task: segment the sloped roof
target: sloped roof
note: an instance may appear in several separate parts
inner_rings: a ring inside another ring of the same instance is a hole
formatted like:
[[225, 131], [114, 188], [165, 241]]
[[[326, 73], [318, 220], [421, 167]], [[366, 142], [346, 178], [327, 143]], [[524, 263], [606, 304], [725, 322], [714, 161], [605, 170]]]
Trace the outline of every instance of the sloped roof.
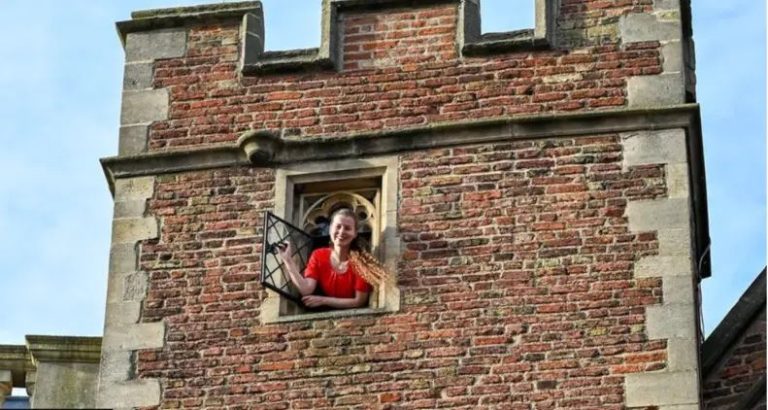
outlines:
[[720, 361], [723, 356], [749, 326], [754, 318], [766, 307], [766, 268], [761, 272], [717, 327], [704, 342], [702, 350], [702, 375], [706, 379]]
[[[730, 311], [705, 341], [702, 348], [702, 374], [703, 380], [707, 380], [717, 368], [717, 366], [740, 339], [743, 334], [753, 322], [766, 308], [766, 271], [765, 267]], [[750, 408], [759, 402], [766, 395], [766, 378], [764, 374], [754, 383], [750, 389], [744, 392], [735, 408]]]

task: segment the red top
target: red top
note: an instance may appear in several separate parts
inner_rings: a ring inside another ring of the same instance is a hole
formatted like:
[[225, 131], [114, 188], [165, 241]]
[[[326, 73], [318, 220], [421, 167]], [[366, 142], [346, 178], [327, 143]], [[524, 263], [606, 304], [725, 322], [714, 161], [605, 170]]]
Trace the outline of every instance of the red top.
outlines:
[[339, 298], [355, 298], [355, 291], [370, 293], [373, 288], [357, 274], [352, 264], [349, 262], [346, 272], [341, 273], [334, 270], [331, 263], [331, 248], [321, 248], [315, 250], [311, 255], [308, 263], [304, 272], [304, 277], [315, 279], [324, 295]]

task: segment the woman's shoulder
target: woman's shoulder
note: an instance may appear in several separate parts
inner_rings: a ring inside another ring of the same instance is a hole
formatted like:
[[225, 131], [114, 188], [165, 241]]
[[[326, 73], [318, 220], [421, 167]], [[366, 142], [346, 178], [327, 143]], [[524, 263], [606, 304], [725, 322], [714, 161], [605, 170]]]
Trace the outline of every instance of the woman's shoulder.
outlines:
[[327, 257], [330, 255], [331, 251], [332, 250], [328, 247], [324, 247], [316, 249], [312, 252], [312, 256], [317, 257]]
[[331, 248], [325, 247], [321, 247], [323, 248], [318, 248], [313, 251], [312, 252], [312, 257], [324, 262], [327, 260], [330, 260], [331, 254]]

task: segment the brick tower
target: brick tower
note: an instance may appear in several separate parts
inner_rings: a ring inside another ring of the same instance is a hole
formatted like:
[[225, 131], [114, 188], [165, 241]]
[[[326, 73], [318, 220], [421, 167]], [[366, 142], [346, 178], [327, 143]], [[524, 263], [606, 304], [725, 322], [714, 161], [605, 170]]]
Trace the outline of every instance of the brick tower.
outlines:
[[[99, 408], [312, 408], [699, 409], [699, 281], [708, 275], [708, 229], [699, 112], [695, 97], [689, 0], [535, 0], [535, 28], [506, 33], [482, 34], [478, 0], [324, 0], [319, 48], [265, 52], [262, 4], [249, 2], [137, 12], [118, 26], [126, 56], [119, 153], [102, 161], [115, 200], [105, 324], [97, 400]], [[352, 204], [362, 215], [375, 252], [392, 274], [363, 309], [307, 313], [260, 283], [265, 210], [311, 232], [338, 202]]]

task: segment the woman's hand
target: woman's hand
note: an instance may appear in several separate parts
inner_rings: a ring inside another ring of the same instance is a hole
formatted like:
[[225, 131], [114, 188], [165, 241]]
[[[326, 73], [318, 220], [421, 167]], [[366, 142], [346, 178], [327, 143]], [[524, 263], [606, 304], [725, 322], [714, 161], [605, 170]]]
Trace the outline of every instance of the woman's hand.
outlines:
[[276, 252], [278, 256], [283, 263], [289, 263], [292, 261], [291, 256], [293, 249], [292, 244], [288, 241], [276, 244]]
[[302, 297], [302, 301], [307, 307], [311, 307], [313, 308], [322, 306], [326, 304], [326, 297], [322, 296], [313, 295], [310, 295]]
[[301, 274], [292, 254], [294, 252], [292, 244], [288, 241], [286, 241], [275, 245], [275, 252], [278, 259], [282, 261], [284, 271], [288, 276], [290, 280], [296, 287], [299, 292], [303, 295], [310, 295], [314, 292], [316, 285], [316, 281], [310, 278], [306, 278]]

